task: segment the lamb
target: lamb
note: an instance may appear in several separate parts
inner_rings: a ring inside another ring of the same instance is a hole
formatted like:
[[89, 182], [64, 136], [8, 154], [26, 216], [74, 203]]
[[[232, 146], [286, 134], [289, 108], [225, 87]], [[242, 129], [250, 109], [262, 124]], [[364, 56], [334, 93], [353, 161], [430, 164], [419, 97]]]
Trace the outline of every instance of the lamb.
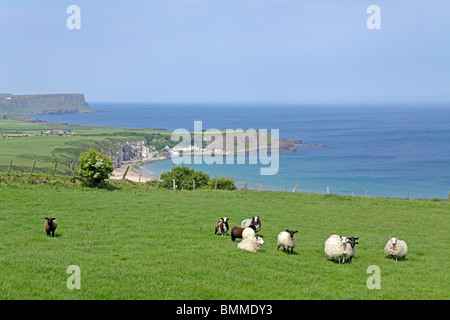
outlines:
[[216, 234], [218, 230], [219, 231], [221, 232], [222, 236], [226, 236], [226, 234], [229, 229], [228, 221], [229, 219], [225, 217], [224, 217], [220, 219], [222, 220], [217, 221], [214, 234]]
[[355, 241], [359, 239], [359, 238], [352, 237], [348, 237], [348, 243], [351, 246], [347, 245], [346, 247], [347, 251], [345, 259], [347, 259], [351, 262], [356, 252], [355, 245], [360, 243]]
[[406, 260], [407, 250], [407, 246], [405, 242], [406, 241], [401, 240], [400, 241], [398, 237], [390, 237], [384, 249], [385, 252], [389, 259], [394, 258], [397, 262], [399, 258], [400, 259]]
[[248, 227], [252, 225], [256, 226], [256, 232], [259, 232], [261, 229], [261, 220], [259, 216], [253, 216], [252, 219], [246, 219], [242, 221], [241, 226], [243, 228]]
[[50, 236], [50, 232], [52, 237], [55, 237], [55, 232], [57, 225], [57, 221], [56, 223], [55, 218], [49, 217], [44, 218], [47, 220], [45, 224], [45, 229], [47, 233], [47, 236]]
[[[231, 240], [234, 242], [236, 238], [243, 238], [243, 233], [245, 229], [252, 229], [253, 232], [255, 232], [256, 228], [254, 225], [252, 225], [248, 228], [233, 227], [231, 230]], [[246, 231], [246, 236], [250, 236], [250, 231]]]
[[261, 237], [257, 236], [256, 237], [248, 238], [243, 240], [239, 243], [237, 247], [242, 250], [253, 252], [261, 251], [264, 241]]
[[348, 238], [346, 237], [342, 237], [338, 235], [332, 235], [326, 240], [325, 245], [325, 254], [328, 260], [338, 261], [340, 265], [342, 259], [343, 264], [348, 256], [347, 247], [348, 242]]
[[296, 241], [295, 234], [299, 231], [291, 231], [287, 229], [286, 231], [282, 231], [278, 236], [277, 245], [277, 251], [279, 250], [280, 246], [283, 246], [283, 251], [286, 251], [287, 248], [287, 252], [289, 255], [289, 248], [291, 249], [291, 253], [293, 253], [293, 249], [294, 249], [296, 245]]

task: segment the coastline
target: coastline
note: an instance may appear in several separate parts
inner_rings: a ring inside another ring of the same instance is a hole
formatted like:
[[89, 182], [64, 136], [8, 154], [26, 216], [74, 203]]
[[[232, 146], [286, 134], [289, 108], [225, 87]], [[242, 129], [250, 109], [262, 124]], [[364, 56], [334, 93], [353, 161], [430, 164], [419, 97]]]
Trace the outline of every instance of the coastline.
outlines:
[[120, 167], [114, 169], [109, 179], [116, 180], [121, 180], [126, 169], [129, 165], [129, 169], [125, 178], [126, 179], [131, 181], [144, 183], [148, 181], [154, 180], [158, 180], [159, 176], [147, 173], [141, 168], [139, 169], [140, 165], [157, 161], [169, 159], [170, 157], [165, 155], [161, 155], [161, 156], [147, 160], [134, 160], [126, 161], [121, 163]]

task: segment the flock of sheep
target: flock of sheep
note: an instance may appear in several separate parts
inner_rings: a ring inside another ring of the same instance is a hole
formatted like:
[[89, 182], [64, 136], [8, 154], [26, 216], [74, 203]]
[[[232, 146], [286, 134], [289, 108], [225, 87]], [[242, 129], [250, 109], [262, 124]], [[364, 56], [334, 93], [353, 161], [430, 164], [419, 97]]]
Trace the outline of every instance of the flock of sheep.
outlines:
[[[233, 242], [238, 238], [244, 239], [236, 246], [240, 249], [252, 252], [261, 251], [264, 240], [256, 234], [261, 230], [261, 220], [259, 216], [253, 216], [252, 219], [247, 219], [243, 220], [240, 227], [233, 227], [231, 230], [231, 239]], [[324, 249], [326, 258], [340, 263], [351, 262], [356, 253], [355, 246], [359, 238], [342, 236], [333, 234], [326, 240]], [[405, 242], [397, 237], [390, 237], [384, 249], [387, 256], [397, 261], [400, 259], [406, 259], [407, 251], [407, 246]], [[279, 233], [277, 241], [277, 252], [281, 246], [286, 253], [292, 253], [296, 245], [295, 233], [299, 231], [287, 230]], [[55, 237], [55, 232], [57, 225], [55, 218], [49, 217], [45, 217], [46, 221], [44, 226], [47, 236]], [[229, 229], [228, 218], [224, 217], [216, 223], [215, 234], [219, 231], [225, 237]]]
[[[261, 251], [264, 240], [256, 234], [261, 230], [261, 220], [259, 216], [255, 216], [250, 219], [243, 220], [240, 227], [233, 227], [231, 230], [231, 240], [234, 242], [236, 238], [244, 239], [236, 246], [240, 249], [252, 252]], [[326, 258], [339, 263], [351, 262], [356, 253], [355, 246], [359, 238], [342, 236], [333, 234], [326, 240], [324, 249]], [[400, 259], [406, 259], [407, 250], [407, 246], [405, 242], [397, 237], [390, 237], [384, 249], [385, 252], [388, 257], [397, 261]], [[299, 231], [287, 230], [282, 232], [278, 235], [277, 244], [277, 252], [281, 246], [286, 253], [292, 253], [296, 245], [295, 233]], [[220, 232], [222, 236], [226, 236], [229, 229], [228, 218], [225, 217], [216, 222], [215, 233]]]

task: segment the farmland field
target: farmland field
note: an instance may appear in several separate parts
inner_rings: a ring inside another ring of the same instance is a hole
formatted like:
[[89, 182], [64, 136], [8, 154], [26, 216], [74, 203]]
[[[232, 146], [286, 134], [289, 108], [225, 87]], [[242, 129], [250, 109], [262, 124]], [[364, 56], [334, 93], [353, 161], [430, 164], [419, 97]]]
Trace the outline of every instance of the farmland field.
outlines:
[[[450, 202], [446, 200], [418, 200], [370, 198], [263, 191], [171, 191], [125, 182], [112, 182], [109, 188], [89, 188], [70, 184], [67, 179], [43, 185], [24, 181], [12, 181], [0, 181], [0, 299], [287, 299], [449, 299], [449, 224]], [[230, 228], [253, 215], [259, 215], [262, 220], [261, 236], [266, 240], [262, 251], [257, 253], [241, 252], [228, 236], [214, 235], [215, 222], [226, 215], [230, 220]], [[326, 260], [323, 249], [326, 238], [333, 233], [360, 237], [353, 262], [340, 265]], [[409, 248], [407, 260], [396, 262], [386, 258], [383, 249], [389, 236], [398, 236], [407, 242]], [[286, 229], [297, 229], [297, 245], [292, 256], [276, 249], [277, 233]], [[71, 264], [81, 268], [81, 290], [69, 290], [65, 284], [69, 276], [66, 271]], [[368, 290], [366, 283], [368, 277], [367, 268], [372, 265], [380, 266], [381, 289]], [[58, 224], [55, 238], [47, 238], [44, 228], [44, 217], [56, 217]]]

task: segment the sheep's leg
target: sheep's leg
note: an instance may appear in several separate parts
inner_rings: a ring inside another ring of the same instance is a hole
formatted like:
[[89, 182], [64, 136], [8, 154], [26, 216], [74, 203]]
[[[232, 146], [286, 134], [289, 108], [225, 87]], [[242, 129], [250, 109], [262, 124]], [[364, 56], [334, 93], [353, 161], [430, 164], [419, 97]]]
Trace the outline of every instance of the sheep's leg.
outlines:
[[280, 245], [277, 246], [277, 251], [279, 251]]
[[291, 254], [293, 254], [293, 248], [291, 248]]
[[52, 237], [55, 237], [55, 231], [52, 231]]

